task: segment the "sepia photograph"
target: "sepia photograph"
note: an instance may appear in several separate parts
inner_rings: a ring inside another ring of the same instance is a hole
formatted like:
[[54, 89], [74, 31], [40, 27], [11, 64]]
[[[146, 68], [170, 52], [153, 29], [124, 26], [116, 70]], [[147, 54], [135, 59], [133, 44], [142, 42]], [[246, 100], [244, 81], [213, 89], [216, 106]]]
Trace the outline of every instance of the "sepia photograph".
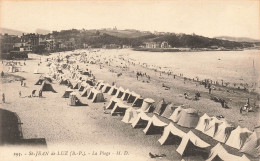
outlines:
[[170, 161], [260, 161], [260, 156], [260, 46], [260, 0], [254, 0], [108, 0], [0, 0], [0, 110], [0, 161]]

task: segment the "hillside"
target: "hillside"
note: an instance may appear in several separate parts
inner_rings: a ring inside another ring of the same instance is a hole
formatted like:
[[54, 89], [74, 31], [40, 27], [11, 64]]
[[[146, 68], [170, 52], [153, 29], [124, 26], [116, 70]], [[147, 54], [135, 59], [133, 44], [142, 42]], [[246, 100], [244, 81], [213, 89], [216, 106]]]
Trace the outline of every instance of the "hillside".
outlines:
[[23, 32], [24, 33], [26, 32], [11, 29], [5, 28], [0, 28], [0, 33], [5, 34], [6, 33], [10, 35], [15, 35], [22, 36]]
[[240, 42], [260, 42], [260, 40], [258, 40], [246, 37], [236, 37], [224, 36], [220, 36], [218, 37], [214, 37], [214, 38], [222, 40], [226, 40]]

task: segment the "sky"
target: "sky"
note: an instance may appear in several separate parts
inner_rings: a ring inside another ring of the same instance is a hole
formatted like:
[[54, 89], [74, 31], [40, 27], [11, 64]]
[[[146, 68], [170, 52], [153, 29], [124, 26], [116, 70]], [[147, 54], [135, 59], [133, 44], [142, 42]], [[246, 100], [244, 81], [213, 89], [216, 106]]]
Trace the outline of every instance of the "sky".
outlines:
[[115, 26], [119, 29], [134, 29], [153, 32], [155, 31], [181, 33], [191, 34], [192, 33], [209, 37], [222, 36], [248, 37], [256, 39], [260, 39], [259, 9], [259, 0], [192, 0], [144, 1], [131, 0], [123, 1], [56, 1], [13, 1], [7, 1], [3, 0], [0, 5], [0, 27], [13, 29], [25, 32], [35, 32], [36, 29], [54, 30], [77, 29], [90, 29], [111, 28]]

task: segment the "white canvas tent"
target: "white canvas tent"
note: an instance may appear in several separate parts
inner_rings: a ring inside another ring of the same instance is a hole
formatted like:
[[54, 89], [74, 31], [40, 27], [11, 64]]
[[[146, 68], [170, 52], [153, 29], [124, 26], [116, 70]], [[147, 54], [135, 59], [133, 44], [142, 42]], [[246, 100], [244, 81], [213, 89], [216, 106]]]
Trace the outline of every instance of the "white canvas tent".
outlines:
[[153, 99], [149, 98], [145, 98], [140, 109], [138, 110], [142, 110], [144, 112], [149, 112], [149, 110], [154, 102], [155, 102]]
[[132, 91], [129, 96], [127, 102], [128, 103], [135, 103], [133, 102], [137, 99], [135, 98], [140, 98], [141, 96], [133, 91]]
[[222, 120], [223, 123], [220, 125], [219, 126], [213, 137], [213, 139], [214, 139], [220, 142], [225, 143], [229, 137], [231, 133], [232, 130], [234, 130], [234, 127], [225, 120]]
[[199, 121], [195, 129], [200, 131], [203, 132], [204, 132], [206, 127], [209, 123], [210, 118], [205, 112], [204, 115], [200, 117]]
[[161, 134], [163, 131], [165, 126], [166, 127], [168, 124], [164, 122], [159, 119], [158, 118], [156, 115], [153, 115], [151, 119], [149, 121], [146, 127], [143, 131], [146, 135], [153, 134]]
[[90, 90], [90, 92], [87, 98], [90, 99], [91, 99], [92, 102], [104, 102], [105, 100], [102, 92], [99, 91], [93, 88]]
[[102, 89], [103, 94], [104, 93], [109, 93], [107, 92], [111, 89], [111, 85], [108, 83], [106, 83]]
[[130, 91], [129, 89], [126, 89], [124, 92], [122, 97], [120, 98], [124, 101], [127, 101], [129, 97], [131, 92]]
[[180, 114], [183, 109], [181, 106], [178, 106], [174, 111], [172, 114], [173, 115], [170, 115], [169, 119], [173, 121], [174, 122], [178, 122], [180, 118]]
[[132, 125], [133, 128], [138, 128], [145, 127], [148, 123], [150, 119], [150, 118], [146, 113], [142, 112], [140, 112], [133, 122]]
[[134, 123], [132, 122], [136, 119], [139, 112], [136, 111], [133, 107], [129, 107], [126, 111], [124, 116], [122, 120], [120, 120], [126, 123]]
[[117, 114], [124, 115], [126, 110], [130, 107], [129, 106], [124, 104], [121, 102], [117, 102], [111, 112], [111, 115], [116, 115]]
[[209, 136], [213, 137], [217, 131], [219, 126], [223, 123], [223, 121], [218, 119], [219, 118], [213, 117], [212, 116], [209, 122], [209, 124], [207, 124], [205, 128], [204, 133], [205, 134]]
[[145, 98], [140, 97], [136, 97], [135, 101], [133, 102], [132, 107], [141, 107], [143, 103], [144, 99]]
[[111, 98], [110, 101], [106, 107], [106, 109], [113, 109], [115, 107], [116, 103], [121, 102], [121, 100], [120, 100], [114, 96], [114, 97]]
[[165, 145], [174, 144], [174, 143], [178, 144], [182, 141], [181, 140], [186, 133], [181, 130], [180, 130], [176, 127], [175, 127], [173, 123], [169, 123], [169, 125], [164, 128], [164, 130], [163, 134], [159, 140], [157, 141], [159, 141], [161, 145]]
[[177, 106], [175, 106], [171, 103], [172, 104], [168, 104], [165, 109], [161, 115], [162, 116], [166, 118], [170, 118], [170, 117], [173, 113], [173, 112], [176, 107]]
[[81, 94], [81, 97], [87, 97], [93, 87], [89, 86], [85, 88], [84, 89], [80, 94]]
[[108, 95], [115, 95], [117, 92], [118, 88], [116, 86], [112, 86], [108, 92]]
[[234, 130], [232, 131], [230, 135], [228, 141], [227, 139], [226, 145], [227, 145], [234, 148], [239, 149], [243, 146], [245, 142], [249, 137], [252, 133], [251, 131], [250, 131], [246, 128], [242, 128], [239, 126]]
[[69, 88], [67, 88], [64, 93], [62, 97], [65, 98], [69, 98], [70, 94], [71, 92], [72, 94], [73, 90]]
[[255, 130], [249, 137], [244, 144], [244, 145], [241, 149], [240, 151], [244, 153], [248, 154], [254, 157], [259, 157], [260, 155], [260, 130], [259, 128]]
[[118, 89], [116, 94], [114, 95], [118, 98], [121, 98], [123, 95], [125, 90], [121, 87], [118, 88], [120, 89]]
[[196, 110], [192, 108], [187, 108], [189, 109], [185, 109], [181, 111], [179, 120], [178, 120], [177, 124], [183, 127], [194, 128], [197, 126], [199, 120], [199, 116], [197, 111]]
[[233, 155], [227, 152], [224, 148], [219, 142], [215, 147], [212, 148], [208, 159], [205, 161], [213, 161], [217, 160], [226, 161], [249, 161], [249, 159], [245, 157], [247, 156], [241, 156], [243, 157]]
[[163, 113], [167, 106], [167, 104], [164, 100], [163, 98], [162, 100], [158, 102], [153, 112], [154, 113], [158, 115], [161, 115]]
[[192, 155], [193, 154], [189, 151], [191, 150], [197, 154], [201, 152], [200, 150], [202, 150], [209, 147], [211, 145], [202, 140], [191, 131], [188, 132], [188, 133], [184, 135], [180, 144], [176, 150], [180, 155], [184, 155], [188, 154]]

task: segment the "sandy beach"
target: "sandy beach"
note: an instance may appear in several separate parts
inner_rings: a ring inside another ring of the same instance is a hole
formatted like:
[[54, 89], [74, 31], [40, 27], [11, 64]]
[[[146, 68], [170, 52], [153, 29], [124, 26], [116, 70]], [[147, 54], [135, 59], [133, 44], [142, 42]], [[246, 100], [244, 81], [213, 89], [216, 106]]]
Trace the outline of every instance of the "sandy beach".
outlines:
[[[45, 60], [48, 56], [42, 56], [30, 54], [30, 60], [26, 60], [26, 65], [21, 67], [21, 72], [11, 73], [25, 78], [26, 87], [21, 87], [20, 81], [16, 81], [1, 84], [1, 93], [5, 93], [6, 99], [6, 103], [1, 103], [1, 108], [9, 110], [18, 114], [22, 123], [23, 138], [46, 138], [48, 149], [57, 149], [57, 147], [65, 150], [82, 149], [90, 154], [86, 156], [77, 158], [77, 160], [87, 160], [91, 158], [93, 160], [133, 160], [133, 156], [137, 160], [180, 160], [183, 158], [175, 151], [178, 145], [173, 145], [161, 146], [158, 141], [161, 135], [145, 135], [141, 129], [134, 129], [129, 125], [122, 122], [122, 116], [112, 116], [103, 112], [104, 103], [92, 103], [84, 97], [79, 98], [81, 101], [89, 106], [80, 106], [74, 107], [68, 105], [68, 99], [62, 98], [62, 96], [67, 87], [54, 80], [52, 84], [57, 93], [47, 92], [43, 92], [43, 98], [35, 97], [31, 98], [25, 97], [30, 95], [33, 90], [39, 90], [41, 86], [34, 85], [42, 74], [32, 74], [37, 67], [40, 73], [48, 73], [49, 69]], [[154, 99], [156, 103], [163, 99], [176, 105], [184, 105], [198, 110], [201, 117], [205, 112], [210, 116], [214, 116], [223, 115], [227, 121], [236, 126], [246, 127], [253, 132], [255, 126], [259, 125], [259, 113], [257, 109], [253, 112], [239, 114], [239, 107], [243, 106], [249, 97], [252, 103], [257, 101], [257, 95], [244, 92], [239, 90], [229, 91], [224, 87], [219, 87], [215, 90], [211, 90], [213, 95], [228, 100], [229, 109], [222, 108], [220, 103], [210, 100], [210, 96], [208, 90], [198, 82], [191, 80], [185, 80], [180, 77], [173, 78], [173, 75], [169, 75], [146, 68], [138, 64], [132, 64], [118, 57], [114, 57], [112, 63], [103, 63], [110, 58], [104, 60], [93, 64], [78, 62], [79, 68], [84, 69], [88, 68], [94, 75], [97, 80], [103, 80], [111, 84], [114, 82], [117, 86], [134, 91], [145, 98], [150, 98]], [[218, 142], [200, 132], [193, 129], [195, 133], [213, 146]], [[192, 98], [196, 92], [200, 92], [201, 96], [199, 100], [185, 99], [183, 95], [186, 91]], [[149, 152], [156, 154], [165, 154], [167, 157], [153, 159], [149, 157]], [[235, 149], [227, 146], [228, 152], [241, 156], [242, 154]], [[192, 157], [184, 157], [185, 160], [205, 160], [200, 156], [194, 156]], [[136, 77], [137, 70], [150, 76], [150, 79], [144, 76]], [[5, 151], [5, 156], [12, 155], [12, 148], [5, 147], [11, 151]], [[105, 106], [109, 103], [111, 96], [104, 94], [106, 99]], [[63, 156], [56, 156], [58, 160], [71, 160]], [[128, 155], [116, 155], [117, 151], [125, 152], [126, 150]], [[94, 151], [103, 154], [97, 156], [93, 155]], [[188, 133], [189, 129], [180, 127], [184, 131]], [[22, 97], [19, 97], [18, 91], [22, 91]], [[249, 157], [251, 161], [260, 159]], [[101, 55], [98, 52], [90, 55]], [[127, 68], [123, 68], [123, 64], [127, 64]], [[10, 160], [20, 159], [10, 157]], [[38, 65], [41, 58], [42, 64]], [[162, 85], [169, 87], [167, 90]], [[7, 70], [6, 66], [1, 69]], [[99, 56], [94, 59], [98, 60]], [[41, 158], [33, 158], [36, 160]], [[80, 54], [80, 51], [75, 52]]]

